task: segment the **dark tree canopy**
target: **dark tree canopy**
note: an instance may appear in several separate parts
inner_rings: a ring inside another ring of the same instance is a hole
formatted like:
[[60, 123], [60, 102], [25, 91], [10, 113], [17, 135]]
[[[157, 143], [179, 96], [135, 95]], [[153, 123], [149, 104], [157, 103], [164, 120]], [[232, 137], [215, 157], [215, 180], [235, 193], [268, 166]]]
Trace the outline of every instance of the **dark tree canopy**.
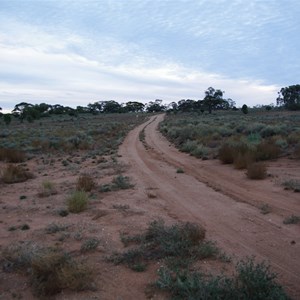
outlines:
[[287, 87], [281, 88], [280, 92], [278, 92], [277, 105], [286, 107], [287, 109], [294, 110], [300, 110], [300, 85], [298, 84], [296, 85], [292, 85]]
[[209, 113], [213, 112], [212, 111], [212, 109], [227, 109], [228, 107], [228, 103], [223, 97], [224, 92], [219, 89], [215, 89], [211, 87], [209, 87], [205, 92], [205, 97], [202, 102], [202, 106], [203, 105], [208, 108]]

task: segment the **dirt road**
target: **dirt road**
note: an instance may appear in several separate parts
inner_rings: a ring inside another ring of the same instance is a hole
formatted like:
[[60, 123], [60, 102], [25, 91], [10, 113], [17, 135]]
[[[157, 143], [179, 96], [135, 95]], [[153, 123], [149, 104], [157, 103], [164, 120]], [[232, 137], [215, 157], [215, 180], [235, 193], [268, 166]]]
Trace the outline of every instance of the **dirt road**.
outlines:
[[[131, 167], [131, 172], [136, 182], [136, 186], [141, 190], [155, 192], [155, 196], [162, 200], [161, 215], [166, 214], [176, 220], [196, 222], [204, 225], [207, 230], [208, 238], [215, 241], [227, 253], [239, 259], [254, 255], [259, 261], [266, 260], [270, 262], [274, 271], [279, 274], [279, 279], [289, 293], [296, 299], [300, 299], [300, 225], [283, 225], [284, 217], [292, 214], [300, 215], [300, 194], [287, 191], [274, 183], [274, 176], [262, 181], [252, 181], [247, 179], [243, 171], [238, 171], [229, 166], [222, 165], [217, 161], [204, 161], [194, 158], [175, 149], [157, 130], [157, 125], [163, 120], [164, 115], [152, 116], [149, 121], [131, 131], [121, 147], [120, 152], [123, 158]], [[263, 204], [268, 204], [272, 209], [270, 214], [262, 215], [258, 207]], [[274, 174], [283, 168], [278, 161], [269, 167]], [[299, 166], [289, 165], [290, 172], [299, 172]], [[175, 172], [179, 167], [185, 171], [182, 175]], [[144, 129], [144, 143], [141, 142], [140, 133]]]

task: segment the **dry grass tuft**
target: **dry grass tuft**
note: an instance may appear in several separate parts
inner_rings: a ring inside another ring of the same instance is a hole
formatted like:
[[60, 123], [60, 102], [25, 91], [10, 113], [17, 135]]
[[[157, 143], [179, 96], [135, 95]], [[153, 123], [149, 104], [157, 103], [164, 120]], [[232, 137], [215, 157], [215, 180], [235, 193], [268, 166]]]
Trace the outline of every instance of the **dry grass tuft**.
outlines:
[[92, 190], [95, 186], [95, 183], [93, 179], [90, 175], [87, 174], [83, 174], [82, 176], [81, 174], [77, 181], [76, 185], [76, 189], [79, 191], [83, 191], [88, 192]]
[[51, 182], [47, 180], [43, 181], [39, 191], [38, 194], [39, 197], [46, 197], [57, 194], [57, 190], [54, 184], [54, 183]]
[[2, 173], [2, 180], [4, 183], [11, 184], [25, 181], [33, 178], [33, 174], [27, 171], [22, 167], [21, 166], [17, 166], [10, 164], [6, 166], [6, 167]]
[[85, 191], [75, 191], [67, 200], [68, 210], [73, 213], [79, 213], [85, 210], [86, 210], [88, 203], [88, 197]]
[[267, 176], [267, 168], [265, 164], [261, 162], [256, 162], [248, 164], [247, 169], [247, 177], [250, 179], [265, 179]]

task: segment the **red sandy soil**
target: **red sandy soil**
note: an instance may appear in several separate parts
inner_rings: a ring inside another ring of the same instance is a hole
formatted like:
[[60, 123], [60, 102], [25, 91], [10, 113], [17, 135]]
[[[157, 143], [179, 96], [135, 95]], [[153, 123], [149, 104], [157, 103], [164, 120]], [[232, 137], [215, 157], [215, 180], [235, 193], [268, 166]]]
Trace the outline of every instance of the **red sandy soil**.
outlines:
[[[167, 299], [165, 294], [147, 290], [147, 285], [155, 280], [159, 263], [153, 263], [146, 272], [136, 273], [124, 266], [115, 266], [104, 259], [112, 253], [124, 249], [119, 237], [120, 233], [135, 234], [146, 228], [150, 221], [161, 217], [169, 224], [179, 221], [188, 221], [200, 224], [206, 228], [208, 239], [216, 241], [218, 246], [228, 255], [233, 256], [233, 263], [248, 256], [255, 256], [258, 261], [265, 260], [271, 264], [273, 270], [278, 273], [278, 280], [294, 299], [300, 299], [300, 224], [283, 225], [284, 218], [291, 215], [300, 215], [300, 194], [284, 190], [280, 183], [288, 179], [300, 179], [300, 162], [295, 160], [282, 159], [268, 163], [268, 178], [264, 180], [248, 180], [244, 171], [234, 170], [232, 166], [222, 165], [218, 160], [199, 160], [177, 150], [158, 132], [157, 127], [165, 115], [156, 115], [130, 132], [119, 150], [119, 160], [127, 165], [125, 175], [130, 176], [135, 184], [134, 189], [105, 193], [95, 191], [87, 211], [62, 218], [57, 214], [57, 210], [66, 206], [65, 199], [75, 186], [79, 173], [85, 172], [93, 176], [97, 184], [108, 183], [117, 171], [115, 167], [103, 168], [101, 164], [89, 159], [72, 168], [63, 167], [58, 158], [53, 165], [42, 164], [40, 158], [34, 158], [28, 162], [28, 167], [37, 177], [26, 182], [10, 185], [0, 184], [0, 228], [1, 250], [13, 242], [30, 240], [45, 245], [55, 245], [69, 252], [78, 259], [84, 258], [94, 267], [94, 290], [77, 293], [65, 290], [54, 299]], [[18, 297], [25, 299], [37, 299], [32, 294], [28, 277], [23, 274], [0, 272], [0, 299], [14, 299]], [[88, 237], [97, 237], [101, 242], [96, 251], [86, 254], [80, 252], [81, 241], [75, 238], [81, 233], [84, 239]], [[37, 196], [40, 183], [46, 179], [56, 183], [58, 194], [43, 198]], [[45, 227], [53, 222], [69, 226], [65, 233], [45, 234]], [[216, 267], [231, 270], [233, 266], [225, 266], [221, 263], [207, 260], [201, 263], [203, 268], [211, 270]], [[9, 226], [17, 226], [25, 223], [30, 224], [30, 230], [24, 231], [19, 230], [8, 231]], [[260, 206], [267, 203], [271, 208], [271, 212], [265, 215], [261, 214]], [[128, 205], [130, 209], [122, 210], [113, 208], [114, 204]], [[145, 141], [141, 143], [139, 133], [144, 129]], [[20, 195], [27, 195], [27, 200], [19, 200]], [[182, 174], [176, 173], [177, 168], [185, 170]]]

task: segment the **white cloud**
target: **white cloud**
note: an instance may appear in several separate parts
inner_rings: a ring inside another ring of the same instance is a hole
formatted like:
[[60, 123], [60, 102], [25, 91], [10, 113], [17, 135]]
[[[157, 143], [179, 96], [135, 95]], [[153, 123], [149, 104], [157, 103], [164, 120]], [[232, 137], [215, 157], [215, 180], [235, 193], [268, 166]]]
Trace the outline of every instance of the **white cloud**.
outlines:
[[[268, 104], [273, 101], [278, 87], [264, 85], [258, 82], [246, 80], [236, 80], [209, 73], [188, 69], [176, 64], [170, 64], [162, 62], [160, 66], [156, 65], [150, 68], [148, 64], [135, 63], [129, 64], [125, 63], [118, 66], [111, 66], [95, 61], [89, 60], [81, 56], [69, 53], [49, 53], [29, 48], [1, 48], [0, 53], [2, 70], [9, 70], [15, 80], [5, 82], [0, 80], [0, 90], [6, 92], [0, 92], [1, 100], [12, 103], [10, 107], [23, 100], [54, 103], [59, 102], [69, 106], [84, 105], [91, 101], [112, 99], [120, 101], [134, 100], [147, 101], [158, 98], [168, 101], [177, 101], [183, 98], [201, 99], [206, 89], [210, 86], [221, 89], [226, 91], [226, 97], [230, 97], [236, 101], [239, 106], [245, 103], [252, 105], [259, 103]], [[29, 80], [22, 80], [28, 76]], [[16, 79], [21, 76], [20, 81]]]

